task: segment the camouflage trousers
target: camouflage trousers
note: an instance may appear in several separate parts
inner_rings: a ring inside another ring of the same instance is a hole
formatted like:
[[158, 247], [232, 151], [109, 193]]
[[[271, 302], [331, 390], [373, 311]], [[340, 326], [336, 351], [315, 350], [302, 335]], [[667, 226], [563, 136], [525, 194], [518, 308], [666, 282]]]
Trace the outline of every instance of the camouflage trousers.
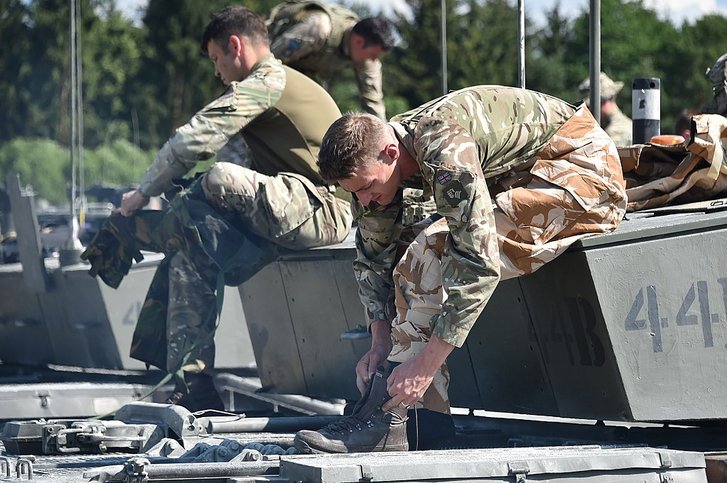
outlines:
[[[352, 221], [349, 202], [336, 197], [331, 189], [315, 185], [301, 175], [286, 173], [271, 177], [233, 163], [216, 163], [200, 180], [205, 199], [222, 216], [243, 227], [253, 234], [287, 249], [298, 250], [342, 242], [349, 232]], [[173, 253], [169, 258], [169, 297], [167, 311], [166, 341], [167, 351], [166, 369], [171, 372], [183, 363], [185, 372], [199, 372], [214, 365], [214, 333], [216, 329], [218, 276], [220, 268], [202, 249], [193, 246]]]
[[[489, 186], [493, 202], [499, 252], [501, 279], [508, 279], [533, 272], [562, 253], [577, 240], [590, 234], [610, 232], [616, 228], [625, 214], [626, 202], [625, 185], [616, 146], [586, 110], [582, 109], [561, 127], [532, 160], [529, 171], [513, 173]], [[449, 234], [446, 219], [434, 216], [412, 226], [408, 239], [414, 239], [403, 250], [393, 272], [393, 281], [396, 313], [391, 332], [393, 347], [388, 359], [393, 362], [403, 362], [419, 354], [432, 335], [431, 320], [440, 313], [446, 296], [443, 289], [441, 259]], [[448, 391], [449, 373], [445, 363], [435, 375], [433, 382], [417, 405], [433, 411], [449, 413]]]
[[234, 164], [221, 162], [212, 166], [202, 179], [202, 187], [206, 198], [214, 208], [223, 214], [231, 214], [258, 235], [286, 248], [297, 250], [338, 243], [344, 240], [350, 231], [352, 220], [349, 202], [336, 197], [333, 188], [315, 185], [303, 175], [282, 172], [276, 176], [268, 176], [251, 169]]

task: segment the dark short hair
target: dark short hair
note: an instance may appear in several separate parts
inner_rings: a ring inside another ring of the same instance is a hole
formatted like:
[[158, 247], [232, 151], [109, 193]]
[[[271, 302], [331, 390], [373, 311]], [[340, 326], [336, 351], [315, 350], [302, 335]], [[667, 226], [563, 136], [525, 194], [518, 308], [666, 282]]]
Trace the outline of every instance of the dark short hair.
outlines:
[[227, 39], [232, 35], [239, 35], [247, 37], [255, 45], [269, 45], [267, 28], [263, 20], [251, 10], [242, 6], [228, 6], [223, 9], [213, 14], [202, 36], [200, 47], [203, 53], [207, 54], [208, 45], [210, 41], [214, 41], [219, 44], [223, 51], [227, 52]]
[[331, 124], [323, 138], [319, 154], [318, 165], [322, 178], [332, 182], [347, 179], [353, 176], [356, 169], [368, 160], [377, 158], [381, 140], [383, 136], [386, 125], [384, 121], [373, 115], [364, 113], [347, 113]]
[[381, 46], [384, 51], [388, 51], [397, 44], [397, 29], [391, 21], [381, 16], [364, 18], [354, 25], [352, 32], [357, 34], [363, 37], [365, 42], [363, 46], [367, 47], [372, 45]]

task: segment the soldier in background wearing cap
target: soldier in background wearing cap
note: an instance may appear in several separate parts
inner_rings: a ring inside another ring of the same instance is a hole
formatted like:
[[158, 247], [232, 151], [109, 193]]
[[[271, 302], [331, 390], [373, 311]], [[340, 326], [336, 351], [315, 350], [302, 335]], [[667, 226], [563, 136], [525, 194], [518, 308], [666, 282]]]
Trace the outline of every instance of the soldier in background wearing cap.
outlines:
[[395, 45], [395, 27], [390, 21], [380, 16], [361, 19], [352, 11], [336, 4], [314, 1], [289, 0], [273, 8], [267, 21], [273, 54], [284, 63], [317, 80], [327, 89], [334, 76], [346, 68], [353, 67], [358, 85], [361, 105], [364, 111], [386, 120], [382, 86], [382, 65], [379, 58]]
[[[623, 87], [623, 82], [616, 82], [609, 78], [605, 73], [601, 72], [599, 76], [601, 104], [601, 125], [606, 132], [613, 140], [617, 146], [627, 146], [632, 144], [632, 120], [621, 111], [615, 100], [616, 97]], [[579, 90], [581, 97], [587, 105], [589, 104], [590, 92], [590, 79], [587, 78], [579, 84]]]

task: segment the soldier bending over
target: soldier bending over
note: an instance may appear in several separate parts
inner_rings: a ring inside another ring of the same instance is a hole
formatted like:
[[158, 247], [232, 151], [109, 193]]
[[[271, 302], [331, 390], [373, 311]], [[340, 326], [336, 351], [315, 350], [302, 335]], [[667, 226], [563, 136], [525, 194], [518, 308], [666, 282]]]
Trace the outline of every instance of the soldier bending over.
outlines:
[[379, 58], [395, 44], [395, 27], [389, 20], [380, 16], [361, 19], [351, 10], [330, 2], [290, 0], [274, 7], [267, 22], [271, 39], [271, 51], [284, 63], [317, 80], [327, 89], [335, 76], [345, 69], [352, 67], [355, 73], [362, 107], [364, 111], [386, 119], [382, 87], [382, 64]]
[[[560, 254], [582, 236], [615, 230], [626, 211], [625, 185], [616, 147], [585, 106], [576, 108], [559, 99], [528, 90], [496, 86], [477, 86], [456, 91], [395, 117], [388, 124], [368, 114], [347, 114], [335, 122], [325, 134], [319, 160], [321, 174], [354, 194], [358, 225], [356, 240], [358, 254], [354, 267], [361, 297], [368, 314], [373, 345], [356, 366], [357, 385], [364, 396], [352, 415], [319, 431], [299, 431], [295, 445], [303, 452], [352, 452], [408, 449], [406, 430], [407, 408], [415, 406], [441, 416], [437, 424], [449, 419], [447, 355], [462, 345], [500, 280], [531, 273]], [[401, 226], [402, 187], [432, 187], [437, 213], [408, 230]], [[389, 378], [376, 369], [388, 361]]]

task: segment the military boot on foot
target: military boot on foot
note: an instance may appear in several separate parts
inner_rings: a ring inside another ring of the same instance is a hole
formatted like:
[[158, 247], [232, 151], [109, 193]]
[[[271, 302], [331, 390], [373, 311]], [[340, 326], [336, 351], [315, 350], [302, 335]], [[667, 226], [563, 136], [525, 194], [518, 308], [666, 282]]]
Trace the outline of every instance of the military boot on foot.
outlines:
[[296, 434], [294, 443], [297, 450], [302, 453], [344, 453], [384, 451], [408, 451], [406, 423], [407, 419], [407, 407], [396, 407], [386, 412], [382, 411], [381, 406], [390, 398], [386, 388], [386, 378], [383, 371], [377, 371], [372, 377], [362, 398], [355, 406], [352, 414], [317, 431], [301, 430]]

